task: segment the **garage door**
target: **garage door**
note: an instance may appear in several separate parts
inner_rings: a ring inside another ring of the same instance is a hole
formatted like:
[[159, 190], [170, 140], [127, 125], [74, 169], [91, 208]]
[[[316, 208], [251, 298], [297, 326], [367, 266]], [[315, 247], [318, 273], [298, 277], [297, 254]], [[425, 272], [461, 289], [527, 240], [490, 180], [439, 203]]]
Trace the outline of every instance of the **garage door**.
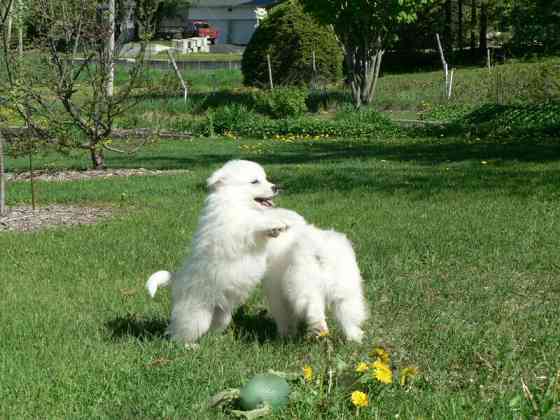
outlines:
[[251, 37], [255, 30], [256, 20], [233, 20], [231, 27], [231, 36], [230, 34], [231, 43], [235, 44], [246, 45], [249, 41]]

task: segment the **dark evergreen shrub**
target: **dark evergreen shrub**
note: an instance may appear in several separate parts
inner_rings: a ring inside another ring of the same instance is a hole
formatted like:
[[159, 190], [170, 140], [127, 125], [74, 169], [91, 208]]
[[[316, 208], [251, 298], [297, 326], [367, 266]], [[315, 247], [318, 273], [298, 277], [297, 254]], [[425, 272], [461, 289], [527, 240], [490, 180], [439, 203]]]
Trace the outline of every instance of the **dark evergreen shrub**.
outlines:
[[250, 86], [265, 87], [269, 85], [269, 79], [267, 61], [267, 54], [270, 54], [273, 81], [275, 85], [308, 85], [313, 79], [312, 55], [314, 50], [317, 73], [316, 78], [323, 82], [330, 82], [340, 80], [342, 76], [342, 51], [332, 30], [325, 26], [321, 25], [313, 18], [304, 12], [300, 4], [295, 0], [289, 0], [271, 9], [268, 17], [261, 22], [246, 48], [242, 60], [242, 70], [245, 84]]

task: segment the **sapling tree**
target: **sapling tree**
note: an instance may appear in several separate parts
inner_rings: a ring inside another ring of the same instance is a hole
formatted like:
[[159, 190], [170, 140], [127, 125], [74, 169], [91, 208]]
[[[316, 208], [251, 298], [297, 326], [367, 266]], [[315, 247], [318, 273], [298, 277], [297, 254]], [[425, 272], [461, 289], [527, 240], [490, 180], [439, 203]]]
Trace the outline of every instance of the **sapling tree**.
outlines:
[[[115, 26], [111, 19], [112, 11], [105, 3], [88, 0], [31, 0], [32, 19], [41, 36], [36, 41], [36, 54], [22, 58], [10, 53], [8, 46], [4, 49], [4, 62], [9, 105], [15, 109], [35, 136], [58, 148], [83, 150], [89, 153], [93, 169], [104, 169], [104, 151], [109, 149], [119, 151], [110, 141], [115, 119], [135, 105], [133, 91], [140, 83], [145, 44], [150, 35], [149, 26], [144, 25], [140, 52], [125, 79], [112, 90], [107, 88], [110, 84], [114, 51], [108, 47], [107, 41], [113, 34]], [[132, 2], [120, 1], [120, 7], [132, 7]]]
[[[0, 129], [0, 216], [4, 215], [6, 211], [5, 177], [4, 152], [4, 140], [3, 135]], [[5, 33], [7, 29], [5, 26], [11, 11], [12, 7], [12, 0], [0, 0], [0, 33], [3, 39], [8, 37]], [[0, 77], [2, 73], [0, 70]], [[0, 119], [0, 125], [2, 122]]]
[[324, 23], [332, 26], [344, 49], [345, 59], [355, 105], [358, 107], [364, 104], [368, 104], [373, 100], [383, 55], [385, 50], [393, 40], [395, 28], [399, 22], [413, 22], [416, 18], [416, 12], [432, 0], [300, 0], [306, 10]]

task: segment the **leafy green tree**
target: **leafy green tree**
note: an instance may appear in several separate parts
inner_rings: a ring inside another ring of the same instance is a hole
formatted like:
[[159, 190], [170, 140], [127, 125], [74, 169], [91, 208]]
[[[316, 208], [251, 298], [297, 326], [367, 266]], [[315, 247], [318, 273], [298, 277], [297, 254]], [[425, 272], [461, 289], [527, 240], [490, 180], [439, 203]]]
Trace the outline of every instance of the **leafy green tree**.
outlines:
[[318, 18], [321, 22], [331, 25], [343, 46], [345, 58], [355, 104], [358, 108], [363, 104], [368, 104], [373, 100], [383, 54], [386, 48], [392, 43], [394, 36], [394, 29], [399, 22], [414, 22], [417, 10], [427, 4], [431, 0], [302, 0], [305, 10]]
[[513, 34], [512, 45], [519, 50], [527, 50], [535, 47], [539, 47], [546, 53], [551, 53], [560, 51], [560, 0], [514, 0], [511, 12], [512, 28]]

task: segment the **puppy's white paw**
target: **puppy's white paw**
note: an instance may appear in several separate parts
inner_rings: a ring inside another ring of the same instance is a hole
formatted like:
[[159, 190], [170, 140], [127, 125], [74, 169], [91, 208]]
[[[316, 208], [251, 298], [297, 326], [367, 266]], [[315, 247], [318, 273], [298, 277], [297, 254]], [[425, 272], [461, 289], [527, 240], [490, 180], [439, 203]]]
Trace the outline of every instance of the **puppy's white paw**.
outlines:
[[326, 320], [322, 320], [322, 321], [315, 323], [312, 324], [308, 326], [308, 334], [313, 337], [319, 338], [329, 336], [330, 334], [328, 326]]
[[191, 351], [195, 351], [199, 349], [200, 347], [201, 346], [197, 343], [185, 343], [184, 346], [185, 349]]
[[346, 332], [346, 336], [347, 340], [352, 341], [357, 343], [361, 343], [363, 339], [364, 334], [363, 330], [357, 327], [355, 327], [350, 329]]

